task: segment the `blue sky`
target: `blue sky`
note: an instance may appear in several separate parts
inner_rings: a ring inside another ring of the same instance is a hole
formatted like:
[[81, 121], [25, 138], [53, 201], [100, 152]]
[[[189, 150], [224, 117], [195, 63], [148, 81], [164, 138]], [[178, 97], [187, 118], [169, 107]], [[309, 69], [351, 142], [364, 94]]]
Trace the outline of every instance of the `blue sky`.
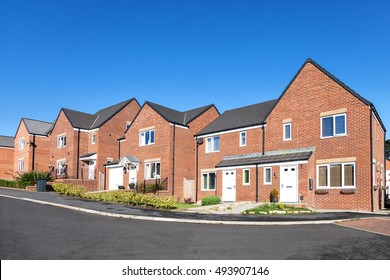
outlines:
[[390, 32], [390, 1], [305, 1], [195, 0], [165, 1], [161, 0], [123, 1], [48, 0], [42, 1], [0, 0], [0, 135], [14, 135], [22, 117], [54, 122], [61, 107], [92, 113], [100, 109], [134, 97], [142, 104], [147, 100], [179, 110], [186, 110], [214, 103], [221, 113], [226, 110], [278, 98], [305, 60], [310, 57], [361, 95], [374, 103], [386, 127], [390, 128]]

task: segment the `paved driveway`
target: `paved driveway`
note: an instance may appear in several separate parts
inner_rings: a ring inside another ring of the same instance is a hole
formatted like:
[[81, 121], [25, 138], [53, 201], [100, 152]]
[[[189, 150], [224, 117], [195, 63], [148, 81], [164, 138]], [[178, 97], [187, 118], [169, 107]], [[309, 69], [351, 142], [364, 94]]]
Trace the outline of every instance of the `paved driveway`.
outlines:
[[390, 218], [385, 217], [381, 218], [376, 217], [374, 218], [365, 218], [358, 220], [348, 221], [337, 223], [337, 225], [338, 225], [355, 229], [383, 235], [390, 236]]

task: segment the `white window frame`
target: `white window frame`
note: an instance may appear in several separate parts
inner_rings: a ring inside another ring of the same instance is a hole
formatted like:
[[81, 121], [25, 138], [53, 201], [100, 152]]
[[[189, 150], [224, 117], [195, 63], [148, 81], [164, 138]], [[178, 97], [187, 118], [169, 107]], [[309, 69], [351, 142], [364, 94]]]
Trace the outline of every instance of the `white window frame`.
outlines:
[[[205, 152], [208, 153], [219, 152], [220, 150], [220, 144], [221, 144], [220, 140], [220, 136], [218, 135], [216, 136], [214, 136], [206, 138]], [[215, 139], [219, 138], [219, 145], [218, 149], [219, 150], [215, 149]]]
[[96, 144], [96, 133], [92, 133], [91, 136], [91, 144], [94, 144], [92, 145]]
[[[284, 123], [283, 126], [283, 141], [291, 141], [292, 139], [292, 123], [290, 122], [286, 123]], [[286, 136], [286, 127], [289, 126], [290, 137], [288, 139]]]
[[[343, 114], [339, 114], [324, 116], [320, 118], [321, 138], [321, 139], [325, 139], [329, 138], [345, 136], [347, 135], [347, 114], [345, 113], [341, 113]], [[323, 119], [327, 119], [325, 118], [332, 118], [333, 120], [333, 134], [330, 136], [323, 136]], [[342, 116], [344, 116], [344, 123], [345, 129], [344, 133], [336, 133], [336, 118]]]
[[[161, 177], [161, 163], [160, 161], [156, 161], [154, 162], [146, 162], [145, 165], [145, 170], [144, 172], [145, 176], [144, 178], [149, 180], [150, 179], [157, 179]], [[152, 169], [153, 164], [155, 166], [154, 169], [156, 171], [153, 175], [152, 173], [153, 167]], [[157, 163], [159, 166], [159, 174], [157, 174]]]
[[[155, 130], [153, 129], [148, 130], [140, 131], [139, 136], [139, 144], [140, 146], [144, 146], [153, 145], [155, 142]], [[149, 134], [149, 142], [146, 143], [147, 136], [146, 138], [146, 135]], [[153, 135], [153, 140], [152, 137], [152, 133]]]
[[[56, 163], [57, 170], [56, 171], [56, 175], [63, 175], [65, 174], [66, 164], [66, 160], [64, 159], [60, 159], [62, 160], [57, 160]], [[65, 167], [64, 165], [65, 163]]]
[[126, 130], [124, 131], [127, 131], [131, 125], [131, 122], [126, 122]]
[[[264, 185], [271, 185], [272, 183], [272, 167], [264, 167], [263, 170], [263, 177]], [[267, 181], [267, 175], [266, 177], [267, 171], [268, 169], [270, 173], [270, 181]]]
[[20, 140], [19, 138], [19, 150], [23, 150], [25, 147], [25, 138], [21, 138]]
[[57, 148], [62, 148], [66, 147], [66, 134], [61, 134], [63, 135], [58, 135], [57, 138]]
[[240, 147], [245, 147], [247, 144], [247, 132], [245, 131], [241, 131], [239, 135]]
[[[347, 188], [350, 189], [355, 189], [356, 187], [356, 162], [344, 162], [342, 163], [318, 164], [317, 167], [317, 188], [320, 189], [343, 189]], [[340, 187], [334, 187], [330, 186], [330, 167], [334, 165], [341, 165], [341, 178], [342, 186]], [[353, 165], [354, 175], [353, 173], [353, 178], [354, 186], [346, 186], [344, 185], [345, 181], [345, 177], [344, 172], [345, 174], [344, 167], [346, 165]], [[320, 178], [319, 173], [320, 167], [327, 167], [327, 186], [320, 186]]]
[[18, 172], [23, 172], [24, 170], [24, 158], [20, 159], [18, 159]]
[[[216, 191], [217, 185], [217, 176], [216, 172], [205, 172], [201, 173], [201, 190], [204, 191]], [[215, 184], [214, 189], [210, 189], [210, 174], [214, 174], [215, 180]], [[204, 187], [204, 175], [206, 175], [207, 179], [207, 188]]]
[[[243, 178], [243, 185], [246, 186], [250, 185], [250, 170], [248, 167], [247, 169], [243, 169], [243, 174], [242, 172], [243, 176], [242, 174]], [[245, 182], [245, 174], [246, 170], [248, 173], [248, 182]]]

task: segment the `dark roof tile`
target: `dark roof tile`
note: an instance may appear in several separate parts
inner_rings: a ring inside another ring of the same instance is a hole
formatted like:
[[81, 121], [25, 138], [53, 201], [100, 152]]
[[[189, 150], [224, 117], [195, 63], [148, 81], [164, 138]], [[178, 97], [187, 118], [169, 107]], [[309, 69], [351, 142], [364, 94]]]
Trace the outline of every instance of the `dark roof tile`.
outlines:
[[273, 107], [277, 100], [272, 100], [265, 102], [256, 104], [239, 108], [226, 111], [197, 134], [197, 136], [213, 133], [248, 127], [250, 126], [263, 124], [267, 115]]
[[8, 136], [0, 136], [0, 147], [10, 148], [14, 148], [14, 137]]

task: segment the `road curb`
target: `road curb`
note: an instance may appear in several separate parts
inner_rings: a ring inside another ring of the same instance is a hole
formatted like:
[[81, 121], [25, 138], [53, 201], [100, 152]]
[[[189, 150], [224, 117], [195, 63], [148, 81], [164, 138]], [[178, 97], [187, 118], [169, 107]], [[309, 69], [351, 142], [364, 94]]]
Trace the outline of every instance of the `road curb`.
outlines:
[[17, 197], [0, 194], [0, 197], [4, 197], [8, 198], [36, 203], [44, 205], [48, 205], [61, 208], [78, 211], [91, 214], [110, 217], [129, 219], [135, 220], [150, 221], [164, 222], [185, 223], [199, 224], [224, 225], [252, 226], [274, 226], [297, 225], [311, 225], [330, 224], [352, 220], [356, 220], [356, 218], [348, 219], [328, 220], [306, 221], [267, 222], [249, 221], [231, 221], [215, 220], [193, 219], [167, 218], [162, 217], [142, 216], [126, 214], [120, 214], [101, 211], [94, 210], [86, 208], [79, 207], [61, 204], [39, 200], [34, 199]]

